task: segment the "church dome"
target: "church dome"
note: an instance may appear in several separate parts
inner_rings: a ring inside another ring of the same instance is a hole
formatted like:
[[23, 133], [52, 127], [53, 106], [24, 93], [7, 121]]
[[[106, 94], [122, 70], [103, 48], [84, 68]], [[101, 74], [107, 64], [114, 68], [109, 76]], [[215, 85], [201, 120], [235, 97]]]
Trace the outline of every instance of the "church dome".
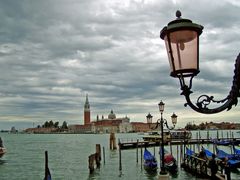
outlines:
[[112, 109], [109, 115], [108, 114], [108, 119], [116, 119], [116, 115], [112, 112], [114, 111]]

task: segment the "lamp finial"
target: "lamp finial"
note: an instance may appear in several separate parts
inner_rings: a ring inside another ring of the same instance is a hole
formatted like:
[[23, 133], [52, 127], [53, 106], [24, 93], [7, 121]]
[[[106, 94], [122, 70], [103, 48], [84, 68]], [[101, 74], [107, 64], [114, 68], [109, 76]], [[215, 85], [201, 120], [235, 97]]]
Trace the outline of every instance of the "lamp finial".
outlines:
[[181, 18], [181, 11], [179, 10], [176, 11], [176, 16], [178, 19]]

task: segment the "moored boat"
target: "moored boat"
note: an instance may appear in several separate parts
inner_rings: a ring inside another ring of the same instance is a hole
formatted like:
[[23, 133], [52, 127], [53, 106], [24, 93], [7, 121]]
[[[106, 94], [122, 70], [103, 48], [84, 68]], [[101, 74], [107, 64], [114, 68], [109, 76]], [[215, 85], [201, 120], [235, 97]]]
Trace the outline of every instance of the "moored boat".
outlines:
[[[240, 167], [240, 160], [239, 160], [232, 155], [227, 153], [224, 151], [217, 148], [216, 151], [217, 151], [216, 158], [221, 161], [227, 160], [227, 165], [228, 163], [229, 167], [233, 169], [238, 168]], [[202, 147], [203, 152], [204, 151], [207, 158], [210, 159], [212, 158], [212, 154], [214, 154], [209, 150], [207, 149]]]
[[[167, 171], [171, 173], [177, 173], [178, 169], [177, 162], [173, 155], [170, 153], [165, 149], [164, 150], [164, 166]], [[160, 153], [161, 155], [161, 150], [159, 151]]]
[[[147, 135], [145, 135], [142, 137], [144, 141], [155, 142], [160, 142], [161, 138], [161, 132], [157, 131], [149, 131]], [[164, 142], [169, 142], [170, 140], [170, 132], [168, 131], [164, 131]]]
[[239, 156], [240, 158], [240, 149], [238, 149], [234, 146], [236, 145], [233, 145], [233, 149], [235, 156]]
[[192, 135], [191, 131], [183, 130], [174, 130], [170, 132], [171, 136], [171, 140], [178, 139], [191, 139]]
[[145, 148], [144, 153], [144, 169], [147, 171], [156, 171], [157, 169], [157, 162], [155, 156], [151, 154], [152, 153]]
[[[186, 139], [191, 139], [192, 135], [191, 131], [183, 130], [175, 130], [173, 131], [165, 131], [163, 132], [164, 142], [170, 142], [171, 140]], [[147, 133], [149, 134], [142, 137], [144, 141], [157, 142], [159, 142], [161, 139], [161, 132], [157, 131], [151, 131]]]

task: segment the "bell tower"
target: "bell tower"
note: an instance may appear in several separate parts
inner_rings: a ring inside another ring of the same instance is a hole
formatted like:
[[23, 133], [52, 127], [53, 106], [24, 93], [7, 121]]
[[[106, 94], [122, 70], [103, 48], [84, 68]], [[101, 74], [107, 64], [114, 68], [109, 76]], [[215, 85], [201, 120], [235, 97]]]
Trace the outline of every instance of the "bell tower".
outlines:
[[88, 99], [88, 93], [86, 96], [86, 99], [84, 107], [84, 125], [89, 124], [90, 124], [90, 105]]

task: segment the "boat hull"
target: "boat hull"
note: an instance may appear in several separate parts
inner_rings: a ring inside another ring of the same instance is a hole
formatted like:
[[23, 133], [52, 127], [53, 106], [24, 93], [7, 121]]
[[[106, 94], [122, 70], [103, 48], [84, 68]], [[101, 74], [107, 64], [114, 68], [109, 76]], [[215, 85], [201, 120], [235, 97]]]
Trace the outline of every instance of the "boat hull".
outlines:
[[156, 171], [157, 169], [157, 162], [155, 156], [150, 153], [146, 148], [144, 151], [144, 169], [151, 172], [152, 171]]
[[166, 164], [164, 164], [167, 171], [169, 171], [171, 173], [176, 173], [178, 171], [178, 167], [176, 163], [176, 159], [170, 154], [165, 154], [164, 157], [164, 163]]

